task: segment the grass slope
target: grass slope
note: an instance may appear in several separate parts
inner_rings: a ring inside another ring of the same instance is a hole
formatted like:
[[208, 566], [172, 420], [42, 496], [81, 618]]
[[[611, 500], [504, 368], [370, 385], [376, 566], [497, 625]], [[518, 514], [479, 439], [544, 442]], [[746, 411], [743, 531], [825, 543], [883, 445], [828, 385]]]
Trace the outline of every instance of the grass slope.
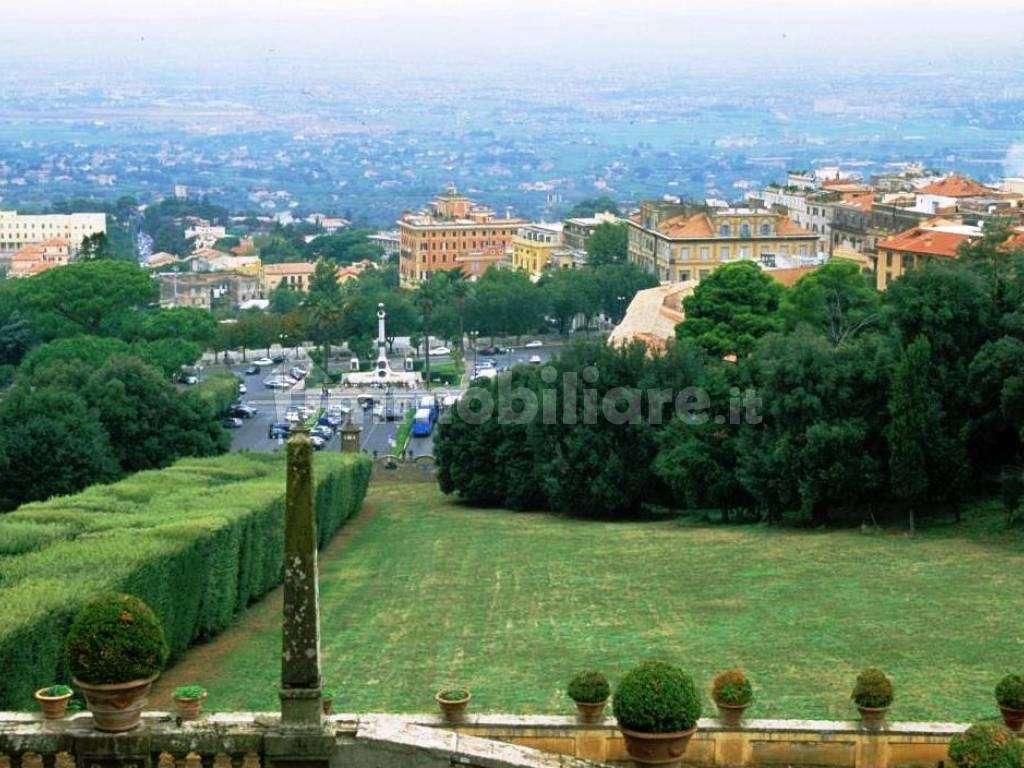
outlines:
[[[754, 717], [848, 718], [854, 713], [848, 695], [858, 669], [877, 664], [891, 675], [897, 688], [893, 719], [971, 720], [994, 717], [993, 687], [1002, 674], [1024, 667], [1024, 549], [1019, 534], [1000, 534], [992, 524], [996, 513], [976, 515], [961, 530], [935, 529], [912, 539], [897, 534], [865, 535], [857, 531], [818, 532], [660, 523], [607, 523], [459, 507], [426, 484], [375, 483], [367, 499], [373, 515], [347, 545], [321, 563], [322, 633], [325, 683], [337, 691], [336, 711], [428, 711], [436, 687], [454, 680], [471, 686], [477, 711], [571, 712], [563, 688], [574, 671], [591, 667], [604, 670], [614, 682], [641, 659], [662, 658], [681, 664], [695, 675], [705, 694], [715, 671], [737, 664], [747, 669], [755, 685]], [[163, 683], [199, 682], [210, 690], [210, 709], [275, 709], [280, 625], [269, 606], [259, 606], [237, 627], [234, 647], [214, 664], [188, 670], [204, 678], [180, 681], [173, 670]]]

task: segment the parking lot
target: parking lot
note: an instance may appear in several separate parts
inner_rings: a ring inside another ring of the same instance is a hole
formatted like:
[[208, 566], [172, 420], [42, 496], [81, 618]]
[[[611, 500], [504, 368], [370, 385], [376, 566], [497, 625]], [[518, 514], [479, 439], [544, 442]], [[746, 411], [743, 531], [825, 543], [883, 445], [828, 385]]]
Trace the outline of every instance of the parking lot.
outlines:
[[[362, 430], [359, 448], [372, 456], [393, 452], [401, 419], [428, 393], [440, 398], [461, 392], [459, 388], [435, 388], [431, 390], [401, 390], [387, 391], [379, 389], [336, 387], [325, 397], [321, 389], [315, 386], [307, 389], [302, 379], [287, 387], [270, 389], [263, 383], [269, 380], [287, 380], [289, 370], [295, 363], [286, 359], [282, 364], [261, 365], [258, 373], [245, 375], [252, 362], [232, 365], [230, 369], [246, 386], [246, 393], [240, 396], [241, 401], [254, 407], [257, 411], [254, 417], [242, 419], [242, 426], [232, 430], [232, 450], [271, 451], [283, 449], [285, 438], [271, 436], [271, 426], [284, 421], [290, 407], [343, 409]], [[517, 364], [528, 364], [533, 356], [544, 362], [556, 351], [550, 347], [518, 348], [502, 354], [486, 355], [470, 351], [466, 360], [468, 369], [490, 360], [498, 372]], [[407, 447], [411, 456], [433, 455], [433, 435], [411, 438]], [[340, 451], [340, 435], [335, 434], [323, 449]], [[390, 401], [393, 420], [387, 420], [382, 412], [385, 401]], [[364, 407], [359, 398], [372, 398], [374, 406]], [[451, 361], [448, 355], [430, 358], [437, 362]], [[300, 367], [309, 368], [309, 359], [297, 363]], [[402, 362], [396, 358], [392, 365], [398, 366]]]

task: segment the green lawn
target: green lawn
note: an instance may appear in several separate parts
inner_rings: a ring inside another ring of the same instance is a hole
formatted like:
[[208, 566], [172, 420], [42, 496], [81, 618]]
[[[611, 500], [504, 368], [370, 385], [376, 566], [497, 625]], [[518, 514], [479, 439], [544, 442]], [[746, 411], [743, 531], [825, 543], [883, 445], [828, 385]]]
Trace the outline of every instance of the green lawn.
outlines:
[[[591, 667], [604, 670], [614, 683], [630, 665], [647, 658], [669, 659], [691, 671], [705, 691], [715, 671], [735, 664], [746, 668], [756, 688], [755, 717], [844, 718], [853, 713], [847, 696], [857, 670], [872, 664], [890, 673], [897, 689], [892, 719], [970, 720], [994, 717], [992, 690], [1000, 675], [1024, 669], [1024, 549], [1020, 534], [1004, 534], [976, 514], [962, 529], [939, 528], [910, 539], [899, 533], [868, 535], [855, 531], [821, 532], [695, 525], [682, 522], [608, 523], [459, 507], [428, 484], [383, 483], [372, 485], [366, 506], [374, 514], [350, 541], [321, 562], [322, 640], [325, 683], [338, 691], [337, 711], [429, 711], [433, 690], [455, 680], [471, 686], [477, 711], [569, 713], [563, 686], [574, 671]], [[272, 604], [253, 608], [238, 629], [205, 649], [206, 661], [190, 660], [165, 675], [164, 685], [198, 682], [209, 688], [211, 709], [275, 709], [280, 628]]]

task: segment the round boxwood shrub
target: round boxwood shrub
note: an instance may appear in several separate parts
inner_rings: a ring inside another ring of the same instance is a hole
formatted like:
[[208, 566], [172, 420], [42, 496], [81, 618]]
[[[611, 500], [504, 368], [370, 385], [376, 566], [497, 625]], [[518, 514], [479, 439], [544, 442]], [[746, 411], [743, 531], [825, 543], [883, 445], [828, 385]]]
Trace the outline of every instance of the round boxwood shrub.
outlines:
[[95, 685], [126, 682], [150, 677], [162, 671], [168, 656], [168, 647], [159, 621], [151, 609], [140, 599], [125, 594], [109, 593], [100, 596], [82, 607], [71, 626], [66, 642], [68, 663], [74, 677], [83, 682]]
[[616, 689], [613, 701], [613, 712], [620, 726], [628, 730], [652, 733], [669, 733], [688, 730], [695, 726], [701, 714], [701, 699], [693, 679], [681, 669], [663, 662], [651, 661], [640, 664], [625, 675]]
[[743, 670], [738, 668], [723, 671], [714, 678], [712, 689], [712, 698], [716, 703], [728, 706], [746, 706], [751, 703], [753, 696], [752, 687]]
[[607, 679], [602, 673], [595, 671], [584, 671], [574, 676], [568, 685], [567, 692], [570, 698], [575, 702], [590, 703], [597, 703], [605, 701], [610, 696], [610, 687]]
[[892, 684], [888, 677], [880, 670], [874, 668], [870, 668], [861, 672], [856, 679], [856, 683], [851, 695], [852, 700], [860, 707], [871, 708], [886, 708], [890, 706], [894, 697]]
[[1003, 678], [996, 687], [995, 692], [995, 696], [998, 704], [1002, 707], [1013, 710], [1024, 710], [1024, 676], [1011, 674]]
[[1003, 726], [989, 723], [971, 725], [964, 733], [955, 735], [951, 740], [948, 752], [950, 758], [958, 768], [1022, 768], [1024, 764], [1024, 744], [1013, 733]]

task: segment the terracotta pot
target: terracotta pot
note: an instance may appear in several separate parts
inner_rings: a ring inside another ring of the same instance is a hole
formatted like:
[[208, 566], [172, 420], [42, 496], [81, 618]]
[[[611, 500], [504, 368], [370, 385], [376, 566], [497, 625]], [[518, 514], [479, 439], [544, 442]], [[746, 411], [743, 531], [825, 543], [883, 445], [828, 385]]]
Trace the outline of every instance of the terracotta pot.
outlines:
[[888, 707], [875, 708], [859, 706], [858, 704], [858, 709], [860, 713], [862, 726], [869, 730], [878, 730], [883, 727]]
[[604, 716], [604, 710], [607, 703], [607, 699], [602, 701], [592, 703], [576, 701], [576, 705], [580, 722], [587, 723], [598, 723], [603, 722]]
[[746, 709], [749, 707], [749, 704], [739, 705], [729, 705], [716, 702], [716, 706], [718, 710], [718, 718], [723, 725], [729, 727], [736, 727], [740, 726]]
[[87, 707], [93, 716], [94, 726], [97, 730], [116, 733], [131, 730], [138, 726], [153, 682], [159, 675], [154, 675], [148, 678], [113, 684], [92, 685], [73, 679], [74, 685], [81, 690], [85, 698]]
[[200, 715], [206, 695], [205, 693], [197, 698], [183, 698], [175, 697], [174, 699], [177, 709], [179, 718], [183, 721], [189, 721], [196, 720]]
[[448, 701], [441, 698], [439, 693], [434, 696], [442, 711], [444, 718], [450, 722], [461, 722], [464, 718], [466, 709], [471, 698], [469, 693], [465, 699], [458, 701]]
[[61, 696], [50, 696], [45, 693], [49, 687], [37, 690], [34, 694], [35, 698], [40, 705], [44, 719], [50, 720], [63, 718], [65, 716], [72, 692]]
[[333, 698], [321, 698], [323, 715], [328, 716], [332, 714]]
[[676, 768], [681, 765], [682, 759], [691, 737], [697, 730], [696, 726], [688, 730], [668, 733], [651, 733], [632, 731], [619, 726], [624, 737], [627, 751], [637, 766], [660, 766], [664, 768]]
[[1001, 706], [1000, 707], [1004, 723], [1008, 729], [1016, 732], [1021, 731], [1024, 726], [1024, 710], [1020, 710], [1012, 709]]

